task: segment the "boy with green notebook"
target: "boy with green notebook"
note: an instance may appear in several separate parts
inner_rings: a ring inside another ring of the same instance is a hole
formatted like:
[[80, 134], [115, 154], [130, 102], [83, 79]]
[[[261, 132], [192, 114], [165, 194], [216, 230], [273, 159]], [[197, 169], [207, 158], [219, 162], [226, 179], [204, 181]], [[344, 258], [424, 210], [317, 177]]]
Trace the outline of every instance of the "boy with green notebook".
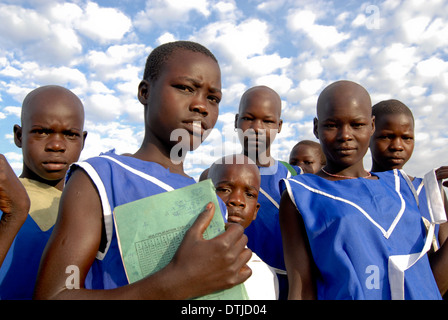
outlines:
[[[215, 209], [214, 203], [209, 203], [185, 234], [182, 242], [170, 262], [159, 271], [136, 282], [129, 284], [121, 259], [113, 217], [115, 207], [156, 194], [181, 188], [196, 182], [185, 174], [182, 161], [172, 161], [171, 150], [179, 144], [192, 151], [196, 146], [195, 141], [202, 141], [204, 133], [216, 124], [221, 96], [221, 75], [217, 60], [209, 50], [194, 42], [178, 41], [159, 46], [149, 55], [143, 78], [139, 86], [138, 95], [139, 101], [144, 105], [145, 137], [139, 150], [131, 156], [117, 155], [111, 152], [80, 162], [70, 170], [61, 200], [59, 217], [43, 258], [35, 292], [36, 298], [127, 299], [186, 299], [201, 296], [232, 287], [245, 281], [252, 273], [246, 265], [252, 253], [246, 248], [247, 238], [241, 225], [229, 224], [224, 232], [210, 240], [205, 240], [202, 235], [212, 220]], [[67, 283], [67, 268], [74, 266], [79, 270], [80, 289], [71, 291]], [[187, 139], [171, 141], [171, 132], [181, 128], [186, 134]]]

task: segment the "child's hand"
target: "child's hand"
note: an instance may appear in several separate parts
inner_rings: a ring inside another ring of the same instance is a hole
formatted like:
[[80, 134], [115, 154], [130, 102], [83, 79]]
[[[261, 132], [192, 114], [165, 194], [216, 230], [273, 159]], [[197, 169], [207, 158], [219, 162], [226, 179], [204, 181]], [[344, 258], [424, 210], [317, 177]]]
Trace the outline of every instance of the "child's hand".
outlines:
[[23, 185], [17, 177], [3, 154], [0, 154], [0, 209], [4, 214], [2, 220], [11, 221], [11, 219], [18, 221], [19, 220], [25, 221], [30, 207], [30, 201], [27, 193]]
[[[441, 180], [448, 179], [448, 166], [443, 166], [435, 170], [436, 175], [437, 179], [437, 180]], [[448, 181], [444, 181], [443, 184], [443, 186], [448, 187]]]
[[246, 247], [247, 243], [247, 239], [243, 227], [238, 224], [228, 224], [224, 233], [210, 240], [206, 240], [202, 237], [204, 232], [212, 220], [215, 210], [214, 205], [210, 202], [205, 211], [201, 213], [193, 225], [187, 232], [182, 242], [171, 263], [173, 267], [177, 266], [182, 275], [182, 279], [179, 287], [190, 291], [188, 295], [199, 296], [230, 288], [245, 281], [251, 274], [251, 270], [246, 264], [250, 259], [252, 252]]

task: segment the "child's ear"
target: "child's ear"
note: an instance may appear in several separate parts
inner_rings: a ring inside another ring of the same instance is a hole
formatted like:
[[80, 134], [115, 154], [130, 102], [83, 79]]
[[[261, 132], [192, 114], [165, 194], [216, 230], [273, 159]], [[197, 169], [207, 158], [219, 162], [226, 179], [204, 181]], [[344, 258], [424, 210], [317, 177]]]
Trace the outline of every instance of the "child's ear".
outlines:
[[372, 116], [372, 131], [371, 135], [372, 137], [375, 131], [375, 116]]
[[82, 144], [82, 150], [84, 147], [86, 138], [88, 133], [87, 131], [83, 131], [82, 136], [83, 143]]
[[20, 148], [22, 148], [22, 129], [19, 125], [15, 124], [13, 128], [14, 136], [14, 141], [16, 146]]
[[253, 221], [256, 219], [259, 208], [260, 208], [260, 204], [258, 203], [257, 203], [255, 212], [254, 213], [252, 220]]
[[316, 138], [319, 139], [318, 132], [318, 119], [315, 117], [313, 120], [313, 132]]
[[149, 90], [150, 86], [148, 81], [146, 80], [142, 80], [139, 85], [138, 88], [138, 98], [140, 102], [144, 105], [148, 104], [147, 103], [148, 98], [149, 94]]
[[282, 128], [283, 121], [281, 118], [279, 121], [278, 133], [280, 133]]
[[236, 114], [235, 117], [234, 125], [234, 129], [237, 129], [237, 124], [239, 116], [239, 114]]

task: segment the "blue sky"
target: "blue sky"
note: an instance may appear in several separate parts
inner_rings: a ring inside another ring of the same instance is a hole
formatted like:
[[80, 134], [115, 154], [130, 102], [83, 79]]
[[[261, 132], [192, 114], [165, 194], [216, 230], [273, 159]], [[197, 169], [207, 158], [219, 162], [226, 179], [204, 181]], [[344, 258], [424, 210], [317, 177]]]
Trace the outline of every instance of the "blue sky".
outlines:
[[[321, 1], [275, 0], [271, 1], [199, 0], [140, 0], [111, 1], [3, 0], [0, 5], [0, 125], [0, 152], [4, 153], [18, 175], [22, 170], [21, 150], [13, 144], [12, 125], [20, 123], [21, 102], [29, 91], [41, 85], [56, 84], [69, 88], [82, 99], [86, 110], [86, 129], [89, 133], [81, 160], [112, 148], [120, 153], [137, 151], [143, 136], [143, 109], [136, 97], [137, 87], [142, 75], [146, 57], [152, 49], [162, 43], [179, 39], [197, 41], [211, 49], [221, 64], [224, 94], [216, 127], [201, 147], [188, 156], [185, 165], [186, 172], [195, 178], [219, 156], [240, 151], [233, 123], [240, 96], [249, 87], [261, 84], [270, 86], [280, 94], [283, 104], [282, 116], [284, 125], [273, 146], [274, 157], [287, 160], [291, 147], [301, 139], [316, 140], [311, 132], [317, 97], [325, 86], [336, 80], [347, 79], [358, 82], [370, 92], [373, 103], [392, 98], [399, 99], [410, 107], [416, 120], [416, 145], [413, 157], [405, 167], [409, 174], [421, 176], [432, 168], [447, 164], [448, 154], [447, 114], [448, 80], [448, 2], [442, 0], [370, 1]], [[365, 158], [366, 167], [370, 168], [370, 153]]]

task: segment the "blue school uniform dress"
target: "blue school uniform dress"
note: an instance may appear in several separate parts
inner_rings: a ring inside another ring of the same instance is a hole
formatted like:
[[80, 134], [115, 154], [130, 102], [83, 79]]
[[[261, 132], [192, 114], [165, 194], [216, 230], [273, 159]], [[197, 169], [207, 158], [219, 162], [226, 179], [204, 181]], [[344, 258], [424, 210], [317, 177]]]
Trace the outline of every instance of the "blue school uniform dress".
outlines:
[[[90, 289], [111, 289], [126, 285], [128, 282], [122, 262], [118, 245], [116, 231], [113, 221], [114, 207], [153, 195], [187, 186], [195, 183], [194, 179], [170, 172], [169, 170], [156, 163], [144, 161], [130, 157], [117, 155], [111, 151], [75, 164], [68, 172], [68, 179], [74, 170], [80, 167], [88, 174], [98, 191], [102, 205], [106, 237], [107, 241], [98, 252], [93, 264], [85, 280], [85, 288]], [[220, 200], [221, 212], [225, 215], [227, 206]]]
[[280, 299], [286, 299], [288, 286], [286, 275], [282, 242], [279, 220], [279, 206], [281, 195], [279, 185], [279, 181], [284, 178], [290, 178], [294, 173], [298, 174], [302, 173], [301, 167], [291, 165], [289, 169], [286, 164], [281, 161], [275, 160], [274, 165], [267, 167], [259, 167], [261, 178], [261, 185], [258, 200], [260, 207], [255, 220], [244, 230], [248, 238], [248, 247], [254, 252], [266, 263], [275, 270], [279, 278]]
[[[410, 187], [418, 204], [420, 211], [422, 215], [422, 218], [427, 229], [428, 230], [431, 219], [431, 215], [429, 211], [429, 208], [427, 200], [426, 189], [424, 185], [424, 179], [416, 177], [411, 181], [408, 175], [402, 170], [400, 171]], [[438, 240], [439, 228], [439, 224], [435, 224], [434, 237], [432, 242], [432, 246], [434, 251], [438, 250], [440, 246]]]
[[18, 232], [8, 252], [0, 269], [0, 300], [28, 300], [32, 299], [39, 266], [42, 254], [53, 229], [57, 216], [61, 191], [49, 185], [33, 180], [25, 178], [20, 178], [21, 183], [23, 184], [27, 192], [31, 202], [30, 211], [24, 223]]
[[379, 173], [374, 173], [378, 180], [360, 178], [337, 181], [330, 181], [311, 174], [304, 174], [281, 182], [281, 188], [286, 189], [303, 218], [313, 258], [318, 270], [316, 278], [318, 299], [442, 299], [432, 273], [427, 256], [426, 230], [413, 194], [407, 183], [398, 170]]

